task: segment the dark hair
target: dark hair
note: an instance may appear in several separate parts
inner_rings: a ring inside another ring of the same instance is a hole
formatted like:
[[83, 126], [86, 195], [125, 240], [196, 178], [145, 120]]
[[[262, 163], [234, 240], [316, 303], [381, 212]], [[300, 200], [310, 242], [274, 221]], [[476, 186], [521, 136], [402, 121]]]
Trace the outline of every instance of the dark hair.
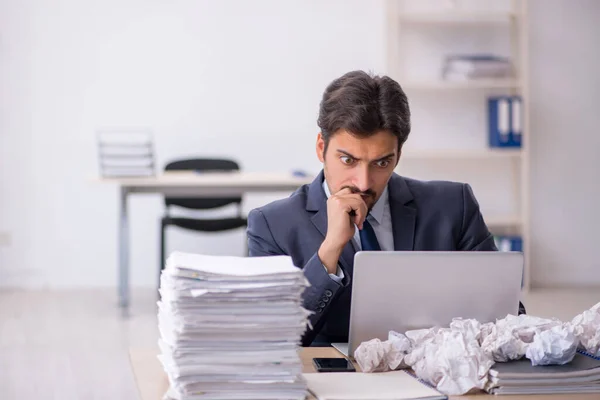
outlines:
[[407, 97], [399, 84], [388, 76], [378, 76], [370, 75], [363, 71], [353, 71], [347, 73], [329, 84], [324, 93], [320, 105], [319, 116], [317, 122], [324, 140], [326, 151], [329, 140], [338, 130], [343, 129], [354, 135], [361, 137], [367, 137], [381, 130], [388, 130], [398, 138], [398, 147], [399, 151], [410, 133], [410, 111]]

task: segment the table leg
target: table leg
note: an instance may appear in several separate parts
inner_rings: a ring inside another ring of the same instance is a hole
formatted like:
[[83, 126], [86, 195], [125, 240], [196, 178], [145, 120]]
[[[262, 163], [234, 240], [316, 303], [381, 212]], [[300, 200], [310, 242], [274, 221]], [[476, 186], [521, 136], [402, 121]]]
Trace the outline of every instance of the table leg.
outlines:
[[128, 195], [128, 189], [121, 186], [119, 196], [119, 241], [118, 245], [119, 249], [118, 284], [119, 306], [124, 309], [127, 309], [129, 305], [129, 234], [128, 207], [127, 203]]

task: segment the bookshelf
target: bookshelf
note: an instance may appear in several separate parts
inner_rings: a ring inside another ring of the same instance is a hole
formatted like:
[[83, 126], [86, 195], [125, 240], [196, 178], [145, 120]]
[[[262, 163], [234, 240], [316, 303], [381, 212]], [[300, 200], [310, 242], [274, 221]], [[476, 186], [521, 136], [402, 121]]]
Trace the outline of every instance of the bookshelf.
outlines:
[[498, 79], [494, 80], [488, 79], [480, 79], [476, 81], [454, 82], [447, 82], [439, 80], [423, 81], [409, 81], [402, 85], [404, 89], [409, 90], [459, 90], [482, 89], [517, 89], [521, 87], [521, 83], [513, 79]]
[[[398, 81], [407, 92], [413, 116], [413, 128], [397, 169], [397, 173], [421, 179], [442, 179], [466, 181], [472, 185], [487, 224], [494, 235], [518, 236], [522, 239], [525, 264], [522, 289], [527, 292], [530, 287], [530, 251], [531, 241], [529, 223], [529, 148], [527, 139], [530, 135], [528, 112], [527, 5], [525, 0], [388, 0], [386, 6], [386, 53], [386, 73]], [[488, 146], [487, 98], [495, 95], [522, 96], [522, 119], [523, 139], [520, 147], [508, 148], [492, 148]], [[450, 54], [467, 54], [486, 53], [497, 54], [510, 59], [514, 71], [510, 78], [449, 81], [443, 79], [440, 73], [444, 57]]]
[[517, 160], [521, 158], [522, 152], [516, 149], [444, 149], [438, 150], [434, 149], [428, 150], [423, 149], [419, 150], [413, 150], [409, 149], [403, 151], [401, 161], [413, 159], [437, 159], [458, 160], [483, 160], [491, 158], [500, 158]]
[[452, 12], [438, 12], [434, 11], [422, 12], [406, 12], [399, 15], [400, 22], [404, 24], [442, 25], [467, 24], [476, 25], [499, 24], [508, 24], [517, 18], [517, 14], [513, 12], [496, 12], [474, 11], [452, 10]]

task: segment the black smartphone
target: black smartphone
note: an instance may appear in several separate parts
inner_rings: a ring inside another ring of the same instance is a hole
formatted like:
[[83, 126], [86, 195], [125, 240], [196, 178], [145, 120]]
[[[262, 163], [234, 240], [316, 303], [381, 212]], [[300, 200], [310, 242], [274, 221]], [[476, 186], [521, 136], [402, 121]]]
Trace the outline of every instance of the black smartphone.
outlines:
[[344, 358], [313, 358], [313, 363], [318, 373], [319, 372], [355, 372], [355, 368], [351, 362]]

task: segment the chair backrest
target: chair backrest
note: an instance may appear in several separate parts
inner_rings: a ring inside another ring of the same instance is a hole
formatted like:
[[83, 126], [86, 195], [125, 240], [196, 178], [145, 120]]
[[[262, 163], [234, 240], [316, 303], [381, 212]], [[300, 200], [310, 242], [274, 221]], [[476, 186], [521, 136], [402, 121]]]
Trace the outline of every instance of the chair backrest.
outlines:
[[[195, 159], [184, 159], [171, 162], [165, 166], [165, 171], [187, 171], [192, 170], [201, 172], [236, 171], [240, 170], [239, 164], [232, 160], [224, 159], [218, 159], [199, 158]], [[192, 209], [212, 209], [235, 203], [239, 205], [242, 201], [242, 197], [212, 198], [176, 197], [165, 197], [165, 205], [168, 207], [172, 205]]]

